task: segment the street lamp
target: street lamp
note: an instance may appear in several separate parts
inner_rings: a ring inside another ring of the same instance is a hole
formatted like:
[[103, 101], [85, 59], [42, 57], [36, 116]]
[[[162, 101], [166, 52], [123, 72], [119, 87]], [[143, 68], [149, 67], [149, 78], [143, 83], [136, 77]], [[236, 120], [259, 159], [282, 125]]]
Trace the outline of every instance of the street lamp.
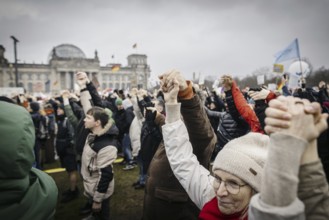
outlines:
[[18, 77], [17, 62], [17, 48], [16, 46], [19, 41], [18, 39], [17, 39], [13, 36], [10, 37], [13, 39], [14, 43], [14, 48], [15, 64], [15, 84], [17, 88], [18, 86]]

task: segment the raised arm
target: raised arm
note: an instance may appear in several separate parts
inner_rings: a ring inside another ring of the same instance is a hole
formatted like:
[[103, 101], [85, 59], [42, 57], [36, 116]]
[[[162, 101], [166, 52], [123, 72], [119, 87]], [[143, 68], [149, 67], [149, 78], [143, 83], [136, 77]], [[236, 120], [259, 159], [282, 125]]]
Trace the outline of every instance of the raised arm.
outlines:
[[[249, 125], [252, 132], [256, 132], [263, 133], [260, 123], [254, 111], [248, 104], [240, 90], [237, 86], [235, 82], [233, 81], [232, 77], [228, 75], [224, 75], [221, 79], [221, 82], [224, 88], [226, 94], [232, 94], [233, 101], [235, 102], [230, 105], [234, 105], [238, 113]], [[230, 113], [231, 113], [233, 117], [236, 116], [235, 110], [231, 109], [230, 108]]]
[[78, 72], [76, 75], [76, 79], [78, 84], [80, 87], [80, 99], [83, 109], [86, 116], [88, 110], [93, 106], [92, 99], [92, 98], [88, 89], [87, 88], [87, 84], [91, 82], [90, 81], [87, 76], [86, 73], [82, 72]]
[[204, 106], [204, 108], [206, 112], [209, 117], [213, 117], [218, 118], [218, 119], [222, 117], [223, 112], [213, 111]]
[[65, 113], [68, 118], [68, 119], [74, 128], [76, 129], [78, 124], [78, 119], [73, 112], [73, 111], [70, 105], [69, 100], [69, 95], [70, 95], [69, 91], [65, 90], [62, 94], [63, 101]]
[[[315, 170], [315, 163], [320, 163], [317, 153], [316, 139], [323, 130], [327, 127], [326, 121], [327, 115], [321, 115], [319, 104], [311, 104], [306, 100], [290, 97], [281, 97], [270, 102], [270, 105], [266, 112], [267, 116], [265, 129], [267, 133], [271, 134], [268, 159], [265, 166], [262, 183], [261, 192], [252, 199], [250, 209], [250, 215], [251, 219], [306, 219], [312, 219], [321, 216], [329, 219], [329, 213], [327, 208], [329, 200], [328, 188], [322, 167], [316, 166], [321, 169]], [[310, 188], [310, 184], [305, 184], [305, 178], [312, 178], [317, 179], [317, 183], [312, 183], [314, 188]], [[303, 198], [297, 195], [298, 191], [304, 191], [308, 190], [308, 196]], [[315, 187], [318, 190], [313, 191]]]
[[[180, 79], [181, 85], [175, 76], [180, 73], [176, 71], [170, 71], [171, 77], [167, 77], [167, 75], [160, 77], [166, 105], [166, 123], [162, 128], [163, 136], [166, 152], [169, 162], [174, 174], [188, 194], [192, 201], [201, 209], [205, 203], [215, 196], [212, 186], [213, 178], [210, 174], [210, 172], [200, 164], [196, 156], [193, 152], [193, 148], [189, 137], [187, 129], [180, 116], [180, 111], [181, 103], [178, 103], [177, 97], [179, 90], [183, 91], [187, 88], [185, 82]], [[185, 97], [189, 96], [191, 99], [193, 95], [187, 93]], [[197, 130], [201, 131], [204, 129], [201, 125]], [[194, 135], [198, 135], [195, 132]]]
[[210, 163], [210, 159], [216, 144], [217, 138], [213, 130], [207, 115], [204, 109], [204, 105], [200, 98], [199, 94], [192, 85], [192, 82], [186, 81], [182, 75], [178, 72], [173, 71], [168, 74], [167, 79], [169, 82], [173, 77], [178, 81], [179, 85], [178, 101], [181, 103], [181, 114], [183, 118], [184, 123], [187, 129], [190, 141], [192, 145], [193, 151], [201, 165], [208, 169]]

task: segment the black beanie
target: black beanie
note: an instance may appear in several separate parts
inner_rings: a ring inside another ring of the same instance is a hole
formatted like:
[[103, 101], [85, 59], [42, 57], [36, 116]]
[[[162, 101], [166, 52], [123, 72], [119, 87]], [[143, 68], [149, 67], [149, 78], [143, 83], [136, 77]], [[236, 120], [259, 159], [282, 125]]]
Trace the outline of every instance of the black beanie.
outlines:
[[30, 108], [31, 108], [33, 112], [38, 112], [40, 110], [40, 106], [38, 102], [31, 102], [30, 104]]

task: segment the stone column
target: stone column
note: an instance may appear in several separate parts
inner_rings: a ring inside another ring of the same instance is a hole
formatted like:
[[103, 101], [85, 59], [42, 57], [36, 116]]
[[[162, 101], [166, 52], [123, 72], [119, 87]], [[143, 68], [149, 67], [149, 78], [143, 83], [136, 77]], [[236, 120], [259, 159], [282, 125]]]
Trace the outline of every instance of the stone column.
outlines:
[[74, 72], [69, 72], [70, 83], [69, 81], [70, 85], [69, 89], [73, 91], [74, 89]]
[[61, 88], [62, 90], [65, 89], [63, 90], [67, 89], [70, 89], [70, 73], [69, 72], [65, 72], [65, 77], [66, 83], [65, 84], [65, 88]]

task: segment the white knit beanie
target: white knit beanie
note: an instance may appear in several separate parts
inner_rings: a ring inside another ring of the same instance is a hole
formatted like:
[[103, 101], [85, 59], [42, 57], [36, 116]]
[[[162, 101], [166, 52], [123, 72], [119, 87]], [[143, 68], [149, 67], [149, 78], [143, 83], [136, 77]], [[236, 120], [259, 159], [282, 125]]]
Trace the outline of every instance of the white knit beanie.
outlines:
[[224, 147], [218, 154], [214, 162], [213, 167], [213, 171], [220, 169], [234, 175], [238, 177], [244, 181], [252, 187], [255, 191], [259, 192], [260, 190], [262, 175], [264, 166], [267, 156], [269, 141], [269, 136], [258, 133], [251, 132], [243, 136], [232, 140], [227, 143]]

